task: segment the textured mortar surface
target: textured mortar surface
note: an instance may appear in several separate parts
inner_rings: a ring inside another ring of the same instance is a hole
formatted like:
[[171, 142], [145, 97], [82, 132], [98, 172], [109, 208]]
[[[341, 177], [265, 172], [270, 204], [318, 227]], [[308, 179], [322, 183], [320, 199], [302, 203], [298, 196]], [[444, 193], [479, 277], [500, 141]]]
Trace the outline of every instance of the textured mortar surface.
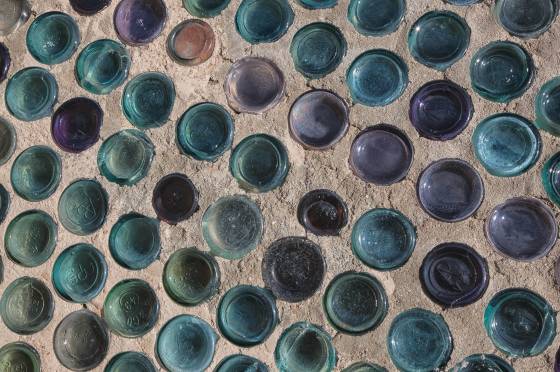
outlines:
[[[127, 47], [132, 57], [131, 77], [146, 71], [162, 71], [175, 81], [177, 96], [169, 124], [146, 132], [156, 147], [156, 155], [148, 176], [134, 187], [119, 187], [99, 175], [95, 159], [101, 142], [79, 155], [68, 154], [57, 149], [51, 138], [49, 117], [29, 124], [15, 120], [1, 104], [0, 114], [14, 123], [18, 137], [17, 151], [8, 163], [0, 167], [0, 183], [10, 191], [12, 202], [6, 221], [0, 227], [1, 238], [9, 221], [23, 211], [36, 208], [46, 211], [58, 221], [57, 203], [63, 189], [76, 178], [96, 178], [110, 194], [110, 207], [107, 220], [102, 229], [86, 237], [75, 236], [59, 225], [58, 244], [52, 257], [44, 265], [29, 269], [13, 264], [2, 249], [0, 254], [5, 267], [4, 281], [0, 285], [0, 292], [17, 277], [28, 275], [42, 279], [52, 291], [51, 277], [52, 263], [64, 248], [80, 242], [91, 243], [104, 253], [109, 264], [109, 276], [103, 292], [86, 306], [100, 315], [105, 295], [119, 281], [126, 278], [140, 278], [148, 281], [158, 293], [162, 310], [156, 327], [142, 338], [126, 339], [112, 334], [108, 356], [97, 370], [101, 370], [112, 356], [121, 351], [134, 350], [145, 352], [154, 360], [154, 345], [158, 331], [165, 322], [177, 314], [195, 314], [216, 326], [216, 308], [220, 297], [230, 288], [238, 284], [262, 285], [261, 259], [266, 248], [276, 239], [291, 235], [306, 235], [295, 216], [298, 200], [305, 192], [318, 188], [328, 188], [340, 194], [348, 204], [350, 224], [336, 237], [308, 237], [322, 246], [328, 270], [320, 291], [308, 301], [295, 304], [277, 302], [281, 321], [270, 338], [261, 345], [247, 349], [237, 347], [220, 337], [211, 369], [225, 356], [240, 352], [257, 357], [272, 367], [274, 346], [282, 330], [296, 321], [305, 320], [322, 325], [333, 337], [338, 354], [337, 370], [361, 360], [375, 362], [395, 371], [387, 353], [385, 340], [390, 323], [398, 313], [412, 307], [422, 307], [442, 314], [449, 325], [454, 338], [454, 349], [448, 368], [472, 353], [499, 353], [487, 336], [482, 323], [484, 307], [497, 291], [510, 287], [527, 287], [546, 297], [555, 309], [560, 309], [560, 299], [553, 280], [553, 265], [559, 253], [556, 246], [547, 257], [531, 263], [519, 263], [498, 255], [484, 238], [483, 224], [491, 209], [510, 197], [528, 195], [542, 199], [550, 206], [538, 177], [544, 161], [559, 149], [559, 140], [543, 132], [543, 153], [537, 165], [520, 177], [502, 179], [490, 176], [474, 158], [469, 139], [477, 123], [488, 115], [509, 110], [534, 120], [533, 105], [535, 94], [543, 83], [560, 73], [560, 22], [556, 21], [549, 31], [536, 40], [523, 41], [510, 36], [497, 25], [491, 16], [491, 0], [469, 7], [450, 6], [439, 0], [410, 0], [404, 22], [394, 34], [377, 38], [359, 35], [346, 19], [347, 0], [341, 0], [335, 8], [311, 11], [290, 0], [296, 16], [287, 34], [276, 43], [251, 46], [236, 33], [233, 16], [241, 0], [234, 0], [220, 16], [207, 20], [216, 32], [216, 48], [211, 59], [196, 68], [175, 64], [165, 51], [166, 38], [173, 26], [191, 17], [178, 0], [166, 0], [169, 16], [163, 33], [151, 44], [141, 47]], [[229, 150], [215, 163], [199, 162], [180, 154], [175, 144], [175, 123], [185, 110], [196, 102], [211, 101], [227, 106], [223, 88], [224, 78], [233, 61], [248, 55], [268, 57], [276, 62], [286, 76], [286, 95], [276, 107], [263, 115], [234, 114], [235, 124], [234, 146], [247, 135], [261, 132], [273, 134], [282, 140], [288, 149], [291, 168], [285, 184], [273, 192], [249, 195], [262, 208], [265, 219], [265, 235], [257, 249], [238, 262], [218, 259], [222, 274], [222, 284], [218, 294], [208, 302], [192, 308], [178, 306], [165, 294], [161, 280], [163, 265], [175, 250], [189, 246], [208, 249], [202, 238], [200, 223], [204, 210], [219, 197], [242, 192], [228, 171]], [[408, 65], [410, 82], [403, 96], [388, 107], [374, 108], [351, 105], [350, 130], [333, 149], [323, 152], [306, 151], [289, 137], [287, 122], [288, 109], [297, 97], [312, 88], [331, 89], [350, 103], [350, 97], [344, 81], [345, 71], [357, 55], [372, 48], [388, 48], [402, 56]], [[118, 266], [109, 253], [107, 241], [110, 229], [121, 215], [133, 211], [155, 217], [151, 204], [153, 186], [162, 176], [177, 171], [188, 174], [200, 192], [200, 209], [192, 218], [175, 226], [161, 223], [162, 251], [161, 258], [143, 271], [129, 271]], [[46, 68], [54, 74], [59, 84], [59, 102], [78, 96], [88, 96], [98, 101], [105, 112], [101, 141], [119, 130], [133, 127], [122, 114], [120, 106], [122, 86], [107, 96], [93, 96], [77, 85], [73, 73], [76, 58], [80, 50], [92, 41], [102, 38], [117, 39], [112, 23], [113, 12], [117, 2], [93, 17], [83, 17], [74, 12], [66, 0], [34, 1], [32, 17], [21, 29], [4, 39], [12, 56], [11, 76], [23, 67], [39, 65], [25, 49], [25, 33], [32, 20], [45, 11], [58, 10], [71, 14], [80, 26], [82, 40], [78, 52], [67, 62]], [[419, 268], [426, 253], [438, 244], [447, 241], [468, 243], [489, 261], [490, 285], [484, 297], [474, 304], [460, 309], [442, 310], [423, 294], [418, 277]], [[482, 175], [487, 190], [484, 201], [477, 214], [463, 222], [448, 224], [436, 221], [421, 210], [415, 195], [415, 184], [420, 172], [431, 162], [444, 157], [460, 157], [474, 165]], [[390, 300], [389, 314], [378, 329], [357, 337], [337, 333], [327, 322], [322, 310], [322, 295], [327, 284], [336, 275], [346, 270], [369, 271], [384, 284]], [[363, 212], [376, 207], [396, 208], [408, 216], [418, 229], [417, 247], [408, 263], [397, 271], [377, 272], [361, 264], [351, 253], [350, 240], [351, 226]], [[498, 104], [483, 100], [470, 89], [468, 68], [471, 57], [480, 47], [491, 41], [508, 39], [520, 43], [532, 54], [537, 70], [536, 78], [527, 93], [509, 104]], [[365, 184], [352, 174], [347, 165], [350, 144], [361, 129], [379, 123], [393, 124], [406, 132], [414, 144], [415, 154], [411, 170], [405, 180], [388, 188]], [[411, 96], [424, 82], [447, 77], [469, 90], [475, 106], [473, 119], [465, 131], [453, 141], [435, 142], [420, 138], [409, 122], [408, 107]], [[449, 9], [464, 17], [472, 29], [471, 43], [466, 56], [444, 73], [425, 67], [414, 61], [407, 50], [406, 37], [411, 24], [425, 12], [433, 9]], [[348, 42], [348, 52], [338, 69], [323, 79], [308, 81], [294, 70], [289, 52], [290, 41], [299, 27], [318, 20], [331, 22], [340, 27]], [[56, 149], [63, 161], [62, 181], [56, 193], [45, 201], [32, 203], [15, 196], [9, 181], [9, 171], [14, 159], [23, 150], [35, 144], [44, 144]], [[18, 340], [29, 342], [40, 352], [44, 371], [63, 371], [52, 350], [53, 332], [63, 317], [83, 306], [66, 302], [55, 294], [55, 316], [46, 329], [32, 336], [19, 336], [0, 326], [1, 343]], [[536, 357], [511, 361], [517, 371], [550, 371], [559, 342], [558, 338], [545, 353]], [[0, 87], [0, 94], [4, 95], [5, 81]], [[557, 219], [560, 209], [553, 207]]]

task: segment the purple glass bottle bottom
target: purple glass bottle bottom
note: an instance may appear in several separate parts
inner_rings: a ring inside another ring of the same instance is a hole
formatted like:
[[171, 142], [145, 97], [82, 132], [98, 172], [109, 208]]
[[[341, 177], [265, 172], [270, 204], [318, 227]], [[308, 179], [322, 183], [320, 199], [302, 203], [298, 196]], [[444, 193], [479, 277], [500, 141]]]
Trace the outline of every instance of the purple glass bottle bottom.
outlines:
[[401, 181], [407, 174], [410, 168], [413, 158], [413, 146], [405, 133], [393, 126], [385, 124], [382, 124], [367, 128], [358, 134], [351, 146], [349, 163], [354, 174], [364, 181], [380, 185], [389, 185]]
[[532, 261], [543, 257], [549, 253], [556, 243], [558, 235], [558, 228], [553, 211], [548, 206], [538, 199], [530, 197], [518, 197], [507, 200], [493, 209], [486, 221], [485, 228], [486, 237], [496, 251], [509, 258], [519, 261]]
[[324, 90], [312, 90], [298, 97], [291, 108], [289, 116], [289, 125], [290, 133], [294, 139], [308, 149], [322, 150], [333, 146], [344, 136], [347, 131], [349, 124], [349, 114], [347, 106], [343, 99], [334, 93]]
[[178, 173], [174, 173], [165, 176], [157, 183], [153, 191], [152, 204], [155, 211], [159, 219], [173, 225], [187, 219], [193, 215], [199, 209], [198, 201], [199, 195], [197, 190], [192, 182], [186, 175]]
[[77, 153], [84, 151], [92, 146], [98, 141], [100, 131], [103, 121], [103, 112], [98, 103], [88, 98], [82, 97], [77, 97], [64, 102], [55, 112], [52, 117], [51, 126], [51, 132], [55, 143], [63, 150], [68, 152]]
[[229, 106], [235, 111], [255, 114], [259, 114], [269, 110], [278, 104], [284, 95], [285, 87], [285, 81], [283, 73], [274, 62], [265, 58], [255, 57], [245, 57], [235, 62], [231, 67], [227, 75], [224, 85], [224, 89]]
[[458, 222], [466, 219], [476, 212], [482, 203], [484, 196], [484, 186], [482, 178], [476, 170], [468, 163], [460, 159], [452, 159], [446, 158], [434, 162], [422, 171], [416, 185], [417, 189], [417, 195], [420, 205], [431, 217], [444, 222]]
[[110, 4], [111, 0], [70, 0], [70, 4], [75, 11], [81, 15], [88, 16], [94, 15], [99, 12], [105, 8]]
[[117, 6], [114, 15], [114, 26], [119, 38], [125, 43], [131, 45], [141, 45], [149, 43], [157, 37], [162, 31], [167, 18], [167, 12], [166, 7], [162, 0], [122, 0]]
[[412, 124], [421, 136], [434, 140], [438, 140], [443, 141], [452, 139], [459, 135], [467, 126], [471, 118], [473, 111], [473, 102], [464, 88], [450, 81], [444, 80], [438, 80], [429, 82], [420, 88], [414, 95], [411, 100], [409, 113], [409, 117]]

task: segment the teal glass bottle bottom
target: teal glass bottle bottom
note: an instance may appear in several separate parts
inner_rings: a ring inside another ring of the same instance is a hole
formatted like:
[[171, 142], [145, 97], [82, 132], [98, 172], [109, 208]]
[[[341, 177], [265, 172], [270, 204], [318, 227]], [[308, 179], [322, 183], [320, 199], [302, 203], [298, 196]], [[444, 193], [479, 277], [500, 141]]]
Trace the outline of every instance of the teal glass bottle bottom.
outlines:
[[5, 288], [0, 299], [0, 315], [5, 325], [12, 331], [21, 335], [28, 335], [36, 333], [45, 328], [51, 320], [53, 316], [55, 307], [53, 298], [51, 293], [47, 286], [40, 280], [35, 278], [24, 276], [15, 280]]
[[346, 368], [341, 371], [344, 372], [387, 372], [389, 371], [385, 368], [373, 363], [363, 362], [357, 362]]
[[316, 22], [307, 25], [298, 30], [291, 41], [290, 50], [295, 69], [307, 78], [311, 79], [315, 79], [323, 77], [334, 71], [340, 64], [347, 51], [347, 43], [340, 29], [330, 23]]
[[444, 0], [448, 3], [453, 5], [462, 6], [467, 6], [475, 4], [481, 1], [482, 0]]
[[387, 338], [387, 346], [390, 357], [396, 367], [400, 370], [424, 372], [436, 370], [443, 366], [449, 360], [453, 347], [453, 343], [450, 331], [443, 317], [427, 310], [415, 308], [400, 313], [393, 321], [390, 327]]
[[560, 152], [552, 156], [545, 164], [541, 172], [541, 181], [548, 196], [550, 200], [560, 207]]
[[216, 293], [220, 284], [220, 272], [218, 264], [214, 258], [208, 254], [200, 251], [195, 248], [184, 248], [173, 253], [169, 258], [164, 267], [163, 276], [163, 286], [170, 297], [176, 302], [183, 305], [192, 306], [196, 305], [208, 299]]
[[214, 17], [220, 14], [229, 4], [231, 0], [183, 0], [183, 5], [186, 10], [192, 15], [196, 17], [203, 18], [209, 18]]
[[7, 214], [10, 204], [10, 197], [8, 192], [0, 183], [0, 224], [3, 222]]
[[507, 362], [503, 359], [495, 355], [491, 354], [474, 354], [465, 358], [454, 367], [451, 371], [454, 372], [476, 372], [480, 371], [497, 372], [515, 372], [512, 366]]
[[17, 135], [13, 125], [4, 119], [0, 117], [0, 165], [4, 164], [10, 159], [14, 152], [16, 147], [17, 139]]
[[54, 288], [62, 298], [68, 301], [79, 303], [85, 303], [93, 299], [100, 293], [104, 286], [108, 275], [108, 268], [103, 254], [90, 244], [81, 243], [72, 246], [64, 250], [58, 257], [53, 265], [52, 276], [52, 280]]
[[346, 84], [354, 101], [363, 105], [370, 106], [384, 106], [390, 104], [402, 95], [408, 84], [408, 68], [401, 57], [390, 51], [382, 49], [374, 49], [363, 53], [354, 60], [347, 71], [346, 76]]
[[302, 6], [307, 9], [313, 10], [320, 9], [326, 9], [335, 7], [338, 3], [338, 0], [298, 0], [298, 3]]
[[472, 142], [476, 157], [490, 174], [501, 177], [510, 177], [519, 175], [525, 172], [535, 164], [541, 154], [541, 138], [537, 129], [530, 121], [518, 115], [505, 113], [493, 115], [483, 120], [474, 131]]
[[217, 335], [209, 324], [203, 320], [195, 316], [189, 315], [180, 315], [173, 318], [163, 325], [157, 337], [156, 344], [156, 355], [162, 366], [168, 370], [173, 371], [204, 371], [211, 363], [214, 355], [217, 339]]
[[236, 354], [225, 357], [218, 365], [215, 370], [215, 372], [269, 372], [268, 367], [264, 363], [253, 357], [245, 355], [240, 354]]
[[255, 202], [244, 196], [236, 195], [223, 197], [214, 202], [206, 211], [202, 220], [202, 229], [203, 237], [213, 254], [228, 259], [239, 259], [245, 256], [255, 249], [261, 240], [264, 228], [264, 220], [260, 209]]
[[545, 351], [554, 340], [556, 333], [556, 314], [546, 299], [528, 289], [520, 288], [509, 288], [499, 292], [489, 301], [484, 314], [484, 326], [489, 337], [497, 348], [513, 357], [526, 357], [539, 355]]
[[4, 345], [0, 349], [0, 367], [6, 368], [6, 371], [12, 371], [11, 367], [15, 368], [14, 371], [37, 372], [41, 372], [41, 361], [40, 356], [34, 347], [24, 342], [13, 342]]
[[58, 203], [58, 214], [60, 223], [69, 231], [74, 234], [82, 236], [90, 234], [98, 230], [104, 224], [108, 210], [108, 196], [101, 184], [94, 180], [90, 179], [79, 179], [70, 184], [63, 192]]
[[278, 313], [274, 297], [269, 290], [258, 287], [247, 285], [240, 285], [229, 290], [222, 298], [218, 306], [218, 326], [222, 334], [226, 338], [234, 344], [245, 347], [261, 344], [273, 331], [278, 322]]
[[66, 368], [76, 371], [86, 371], [91, 370], [98, 366], [103, 360], [107, 354], [109, 347], [109, 340], [110, 336], [105, 323], [98, 315], [86, 309], [82, 309], [71, 313], [64, 318], [62, 320], [55, 329], [53, 339], [53, 348], [58, 361]]
[[205, 102], [190, 107], [183, 115], [177, 123], [176, 134], [178, 147], [183, 153], [192, 157], [198, 160], [215, 161], [226, 151], [230, 148], [233, 141], [234, 127], [233, 119], [227, 110], [220, 105], [215, 103]]
[[109, 237], [109, 247], [111, 254], [117, 263], [126, 268], [134, 270], [138, 270], [146, 268], [158, 258], [161, 250], [159, 220], [134, 213], [122, 215], [112, 228]]
[[159, 127], [165, 124], [168, 120], [173, 108], [176, 95], [173, 81], [165, 74], [157, 72], [145, 72], [136, 76], [125, 86], [122, 98], [122, 105], [123, 113], [130, 123], [140, 129], [146, 129]]
[[448, 11], [432, 11], [425, 14], [418, 19], [411, 28], [408, 35], [408, 47], [411, 54], [417, 61], [428, 67], [443, 71], [452, 65], [464, 56], [469, 45], [470, 41], [471, 30], [466, 21], [461, 17], [455, 13]]
[[105, 299], [103, 306], [103, 317], [110, 329], [121, 336], [130, 338], [139, 337], [147, 333], [154, 327], [159, 315], [159, 302], [156, 293], [147, 282], [139, 279], [128, 279], [119, 282], [110, 290]]
[[19, 71], [10, 78], [6, 87], [5, 96], [5, 103], [8, 110], [13, 116], [22, 121], [34, 121], [49, 116], [52, 112], [58, 97], [58, 85], [55, 78], [51, 73], [44, 69], [39, 67], [29, 67]]
[[514, 36], [522, 38], [537, 38], [551, 27], [558, 13], [558, 3], [554, 0], [532, 0], [528, 2], [524, 0], [497, 0], [494, 4], [493, 13], [497, 23], [509, 33]]
[[115, 133], [104, 141], [99, 150], [97, 158], [97, 162], [100, 173], [110, 181], [120, 185], [131, 186], [137, 183], [145, 177], [149, 171], [155, 153], [155, 149], [153, 144], [145, 134], [137, 130], [128, 129]]
[[510, 101], [523, 95], [526, 91], [532, 82], [535, 74], [535, 67], [531, 56], [523, 47], [515, 43], [507, 41], [496, 41], [490, 43], [478, 50], [472, 58], [470, 65], [470, 71], [471, 85], [474, 91], [484, 98], [488, 100], [500, 103], [505, 103]]
[[35, 267], [41, 265], [49, 259], [55, 248], [57, 241], [58, 228], [51, 216], [44, 212], [39, 210], [30, 210], [20, 214], [13, 219], [8, 226], [4, 238], [4, 244], [8, 257], [18, 264], [27, 267]]
[[79, 27], [71, 16], [65, 13], [59, 12], [48, 12], [42, 14], [36, 18], [30, 26], [27, 33], [26, 40], [27, 47], [31, 55], [39, 62], [49, 65], [61, 63], [71, 58], [77, 49], [80, 42], [80, 34]]
[[62, 162], [57, 153], [49, 147], [39, 145], [30, 147], [22, 152], [13, 163], [10, 176], [13, 189], [22, 198], [29, 201], [38, 201], [46, 199], [54, 193], [58, 187], [61, 179]]
[[128, 76], [131, 60], [129, 53], [125, 47], [121, 43], [108, 39], [101, 39], [88, 44], [80, 53], [77, 59], [75, 69], [76, 80], [81, 87], [91, 93], [96, 94], [108, 94], [118, 87], [125, 81]]
[[108, 363], [103, 372], [157, 372], [155, 367], [151, 360], [145, 354], [138, 352], [130, 351], [122, 352], [114, 356]]
[[560, 136], [560, 76], [547, 82], [542, 86], [537, 95], [535, 101], [535, 125], [539, 128], [548, 132], [556, 136]]
[[323, 299], [323, 309], [330, 323], [338, 330], [344, 333], [353, 334], [361, 334], [376, 328], [384, 319], [388, 311], [389, 302], [385, 291], [381, 283], [374, 277], [366, 273], [347, 272], [338, 275], [329, 284], [325, 292]]
[[265, 192], [270, 191], [282, 185], [287, 175], [289, 168], [289, 163], [287, 151], [283, 144], [277, 138], [264, 134], [256, 134], [247, 137], [240, 142], [234, 149], [230, 158], [230, 171], [241, 187], [252, 192]]
[[399, 211], [391, 209], [378, 208], [369, 211], [363, 214], [354, 225], [352, 232], [351, 239], [352, 251], [362, 262], [368, 266], [377, 270], [391, 270], [400, 267], [406, 263], [412, 254], [416, 244], [416, 232], [414, 226], [410, 220]]
[[368, 36], [382, 36], [387, 35], [397, 30], [405, 15], [406, 11], [406, 0], [378, 0], [374, 1], [368, 0], [351, 0], [349, 5], [347, 18], [357, 31], [362, 34]]
[[243, 0], [236, 13], [235, 20], [236, 28], [241, 37], [251, 44], [266, 43], [270, 43], [278, 40], [287, 32], [293, 21], [294, 17], [294, 13], [288, 1], [286, 0]]
[[275, 350], [275, 360], [276, 366], [280, 372], [302, 371], [315, 372], [323, 372], [332, 371], [337, 363], [336, 351], [333, 345], [330, 335], [318, 326], [305, 322], [299, 322], [291, 325], [283, 332], [278, 340]]

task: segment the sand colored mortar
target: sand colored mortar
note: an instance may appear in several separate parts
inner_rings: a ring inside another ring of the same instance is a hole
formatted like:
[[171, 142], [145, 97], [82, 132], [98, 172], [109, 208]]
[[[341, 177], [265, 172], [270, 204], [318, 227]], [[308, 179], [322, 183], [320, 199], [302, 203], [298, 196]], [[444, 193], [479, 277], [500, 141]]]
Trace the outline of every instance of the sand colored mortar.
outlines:
[[[97, 370], [101, 370], [112, 356], [121, 351], [139, 350], [153, 358], [157, 330], [174, 315], [186, 313], [198, 315], [215, 326], [216, 308], [220, 297], [230, 288], [238, 284], [263, 285], [260, 270], [264, 250], [272, 241], [285, 236], [306, 234], [295, 217], [298, 200], [305, 192], [317, 188], [329, 188], [340, 194], [348, 202], [350, 223], [337, 238], [308, 236], [321, 245], [329, 268], [321, 290], [309, 300], [298, 304], [278, 303], [281, 322], [272, 335], [264, 344], [248, 349], [237, 348], [221, 336], [211, 368], [227, 355], [240, 352], [257, 357], [272, 367], [274, 347], [281, 331], [295, 321], [305, 320], [323, 325], [333, 337], [338, 354], [337, 371], [360, 359], [375, 362], [395, 371], [386, 351], [385, 338], [392, 319], [400, 312], [412, 307], [421, 307], [443, 314], [453, 334], [454, 348], [449, 368], [469, 354], [497, 352], [483, 328], [482, 320], [484, 308], [493, 294], [502, 289], [514, 286], [528, 287], [547, 298], [555, 309], [560, 309], [560, 298], [553, 280], [553, 265], [559, 254], [556, 247], [546, 258], [530, 263], [518, 263], [498, 255], [485, 240], [483, 230], [484, 220], [494, 206], [513, 196], [530, 195], [547, 201], [538, 175], [545, 160], [560, 149], [560, 140], [543, 133], [543, 155], [535, 167], [522, 176], [510, 179], [491, 177], [475, 160], [469, 141], [475, 125], [488, 115], [509, 110], [534, 120], [533, 105], [535, 94], [544, 82], [560, 73], [560, 22], [555, 22], [551, 30], [536, 40], [523, 41], [510, 37], [491, 17], [491, 0], [467, 8], [447, 5], [440, 0], [410, 0], [405, 20], [394, 34], [378, 38], [359, 35], [346, 19], [347, 0], [343, 0], [333, 9], [310, 11], [290, 0], [296, 15], [294, 23], [285, 36], [275, 43], [251, 46], [235, 32], [234, 15], [240, 1], [234, 0], [220, 16], [208, 20], [217, 35], [214, 56], [198, 67], [179, 66], [165, 52], [166, 37], [176, 24], [191, 17], [178, 0], [167, 0], [169, 17], [162, 35], [148, 46], [128, 48], [132, 57], [131, 77], [146, 71], [160, 71], [169, 75], [176, 83], [177, 97], [169, 124], [147, 132], [156, 147], [156, 155], [149, 175], [134, 187], [119, 187], [100, 176], [95, 162], [101, 141], [79, 156], [58, 151], [63, 161], [62, 182], [55, 194], [45, 201], [33, 203], [15, 197], [9, 181], [9, 172], [15, 156], [31, 145], [41, 144], [55, 147], [50, 135], [49, 118], [30, 123], [21, 122], [11, 117], [1, 104], [0, 113], [15, 125], [18, 136], [17, 152], [8, 163], [0, 167], [0, 182], [9, 190], [13, 200], [6, 220], [0, 227], [2, 238], [9, 221], [23, 211], [34, 208], [45, 210], [58, 221], [56, 206], [62, 190], [73, 180], [80, 177], [90, 177], [99, 180], [111, 197], [107, 221], [101, 230], [84, 238], [73, 235], [59, 225], [59, 239], [54, 255], [44, 264], [30, 270], [14, 264], [0, 250], [6, 273], [0, 291], [19, 276], [28, 275], [40, 278], [52, 289], [50, 277], [55, 258], [69, 245], [81, 242], [92, 243], [106, 255], [109, 265], [108, 281], [102, 293], [86, 306], [100, 315], [104, 298], [116, 282], [126, 278], [140, 278], [148, 281], [157, 292], [161, 305], [160, 318], [155, 328], [141, 339], [126, 339], [112, 334], [108, 356]], [[175, 250], [189, 245], [208, 250], [202, 238], [200, 224], [204, 209], [221, 196], [242, 192], [228, 171], [229, 151], [215, 163], [200, 162], [181, 155], [175, 144], [175, 123], [187, 108], [199, 102], [211, 101], [226, 105], [223, 89], [224, 78], [233, 61], [247, 55], [264, 56], [274, 60], [285, 74], [287, 86], [285, 97], [278, 106], [263, 115], [234, 114], [235, 124], [234, 145], [249, 134], [264, 132], [278, 136], [288, 148], [291, 168], [284, 186], [272, 192], [249, 195], [261, 206], [266, 221], [264, 239], [256, 250], [240, 261], [218, 260], [222, 271], [222, 283], [218, 295], [205, 304], [190, 309], [177, 305], [165, 294], [161, 281], [163, 264]], [[331, 89], [349, 102], [349, 94], [344, 82], [345, 71], [358, 54], [372, 48], [385, 48], [395, 51], [404, 58], [410, 69], [410, 83], [401, 99], [386, 107], [372, 108], [356, 105], [351, 107], [351, 127], [347, 135], [332, 149], [325, 152], [305, 151], [289, 137], [287, 121], [289, 108], [297, 97], [311, 88]], [[175, 226], [161, 223], [162, 247], [161, 258], [145, 270], [136, 272], [120, 268], [110, 256], [107, 243], [110, 229], [120, 216], [133, 211], [155, 217], [151, 204], [151, 194], [156, 181], [164, 175], [177, 171], [187, 173], [200, 191], [200, 210], [190, 219]], [[448, 241], [468, 243], [489, 261], [491, 279], [488, 290], [482, 300], [465, 308], [443, 311], [423, 294], [418, 277], [419, 268], [426, 253], [436, 245]], [[486, 197], [479, 211], [466, 221], [453, 224], [439, 223], [422, 211], [415, 197], [415, 183], [420, 172], [431, 162], [444, 157], [461, 157], [475, 166], [484, 178]], [[327, 322], [322, 310], [322, 295], [329, 280], [346, 270], [368, 271], [383, 282], [390, 299], [389, 315], [378, 329], [358, 337], [337, 333]], [[383, 273], [368, 269], [352, 255], [350, 247], [351, 226], [361, 214], [374, 207], [396, 208], [406, 214], [416, 226], [418, 234], [417, 246], [409, 262], [399, 270]], [[490, 41], [507, 39], [519, 42], [533, 55], [537, 71], [536, 80], [524, 96], [506, 105], [485, 101], [471, 90], [468, 72], [469, 61], [476, 50]], [[358, 180], [347, 167], [350, 143], [361, 129], [379, 123], [393, 124], [406, 132], [415, 146], [415, 156], [410, 173], [404, 181], [389, 187], [377, 187]], [[469, 127], [457, 139], [442, 143], [421, 139], [408, 121], [408, 104], [413, 93], [428, 80], [448, 78], [467, 88], [475, 103], [475, 112]], [[445, 73], [427, 68], [414, 61], [407, 50], [406, 37], [410, 25], [425, 12], [433, 9], [449, 9], [465, 17], [472, 29], [472, 40], [466, 56]], [[319, 20], [333, 23], [340, 27], [348, 41], [348, 52], [339, 68], [325, 78], [309, 82], [294, 70], [289, 52], [289, 44], [295, 32], [304, 25]], [[60, 88], [59, 103], [78, 95], [96, 99], [106, 112], [101, 134], [102, 140], [119, 130], [133, 127], [123, 116], [119, 105], [123, 86], [107, 96], [93, 96], [78, 86], [73, 74], [77, 52], [70, 61], [47, 68], [56, 76]], [[73, 11], [66, 0], [34, 1], [32, 20], [45, 11], [56, 10], [70, 13], [79, 24], [82, 36], [79, 50], [92, 41], [102, 38], [118, 39], [111, 23], [116, 2], [94, 17], [82, 17]], [[22, 337], [0, 327], [2, 343], [18, 340], [28, 341], [40, 352], [44, 371], [64, 371], [52, 352], [53, 331], [64, 316], [82, 306], [64, 301], [55, 294], [56, 307], [54, 319], [38, 334]], [[27, 52], [24, 41], [29, 23], [4, 40], [13, 56], [10, 76], [23, 67], [40, 65]], [[558, 338], [545, 353], [537, 357], [512, 361], [517, 371], [550, 371], [559, 342]], [[0, 87], [2, 97], [6, 85], [5, 81]], [[560, 210], [553, 207], [557, 219]]]

